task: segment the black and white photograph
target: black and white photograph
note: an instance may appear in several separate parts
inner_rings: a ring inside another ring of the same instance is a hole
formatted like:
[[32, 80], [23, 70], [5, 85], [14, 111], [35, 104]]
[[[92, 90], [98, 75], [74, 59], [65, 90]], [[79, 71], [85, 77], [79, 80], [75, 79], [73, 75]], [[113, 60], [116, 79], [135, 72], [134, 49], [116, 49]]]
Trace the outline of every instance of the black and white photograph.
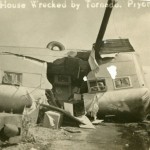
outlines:
[[150, 150], [150, 46], [150, 0], [0, 0], [0, 150], [101, 150]]

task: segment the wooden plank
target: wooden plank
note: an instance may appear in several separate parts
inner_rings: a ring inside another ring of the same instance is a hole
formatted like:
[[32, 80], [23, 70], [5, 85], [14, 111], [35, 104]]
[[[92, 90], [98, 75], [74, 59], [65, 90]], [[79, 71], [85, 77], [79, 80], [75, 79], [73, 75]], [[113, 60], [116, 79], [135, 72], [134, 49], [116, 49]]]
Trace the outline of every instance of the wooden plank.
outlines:
[[66, 111], [60, 108], [50, 105], [41, 104], [41, 106], [48, 108], [50, 110], [52, 110], [57, 111], [63, 113], [66, 117], [70, 118], [72, 121], [76, 121], [74, 122], [81, 124], [85, 124], [83, 122], [71, 115]]

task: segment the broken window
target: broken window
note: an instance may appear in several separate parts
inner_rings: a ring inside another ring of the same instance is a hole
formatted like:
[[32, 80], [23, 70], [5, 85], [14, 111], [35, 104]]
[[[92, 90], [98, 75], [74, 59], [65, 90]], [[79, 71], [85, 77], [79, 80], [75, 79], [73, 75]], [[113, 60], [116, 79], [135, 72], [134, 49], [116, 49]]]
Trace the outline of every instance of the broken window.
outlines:
[[20, 73], [8, 72], [4, 72], [4, 75], [2, 80], [2, 84], [6, 84], [17, 85], [21, 85], [22, 81], [22, 74]]
[[101, 79], [97, 80], [89, 80], [88, 83], [89, 92], [102, 92], [106, 91], [107, 87], [106, 89], [106, 84], [105, 79]]
[[129, 77], [122, 77], [114, 79], [114, 84], [116, 89], [125, 88], [133, 87], [132, 86], [131, 81]]

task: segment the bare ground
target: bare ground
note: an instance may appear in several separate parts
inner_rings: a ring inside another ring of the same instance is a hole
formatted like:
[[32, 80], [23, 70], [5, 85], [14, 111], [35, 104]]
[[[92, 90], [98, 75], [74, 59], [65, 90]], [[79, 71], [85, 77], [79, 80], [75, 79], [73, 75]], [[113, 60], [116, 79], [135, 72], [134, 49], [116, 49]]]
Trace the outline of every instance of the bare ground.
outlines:
[[107, 123], [103, 123], [97, 126], [96, 125], [96, 129], [88, 129], [74, 128], [68, 127], [68, 129], [72, 129], [79, 132], [80, 133], [71, 133], [63, 129], [66, 129], [64, 128], [57, 130], [50, 129], [41, 127], [34, 127], [30, 128], [28, 136], [29, 140], [22, 142], [17, 145], [15, 145], [3, 147], [0, 149], [7, 150], [149, 150], [150, 146], [150, 136], [149, 138], [150, 130], [150, 124], [148, 123], [133, 123], [123, 124]]

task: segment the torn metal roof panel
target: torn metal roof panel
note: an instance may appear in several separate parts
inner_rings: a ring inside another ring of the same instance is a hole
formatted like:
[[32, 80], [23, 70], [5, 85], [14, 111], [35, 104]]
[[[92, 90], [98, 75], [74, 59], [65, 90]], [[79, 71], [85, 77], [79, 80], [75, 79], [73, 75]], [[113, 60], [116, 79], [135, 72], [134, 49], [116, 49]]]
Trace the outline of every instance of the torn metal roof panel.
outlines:
[[100, 49], [100, 54], [109, 54], [113, 53], [128, 52], [134, 52], [134, 50], [128, 39], [109, 39], [111, 40], [107, 40], [103, 41]]

